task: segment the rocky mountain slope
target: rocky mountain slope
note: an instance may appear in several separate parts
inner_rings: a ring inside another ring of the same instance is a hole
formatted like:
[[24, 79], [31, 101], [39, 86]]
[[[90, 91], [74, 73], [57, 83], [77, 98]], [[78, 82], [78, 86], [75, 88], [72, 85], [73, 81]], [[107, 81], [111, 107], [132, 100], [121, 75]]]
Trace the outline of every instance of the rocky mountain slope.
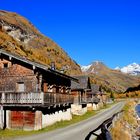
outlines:
[[140, 64], [135, 63], [131, 63], [133, 64], [130, 64], [124, 67], [120, 68], [121, 67], [116, 67], [115, 69], [127, 74], [134, 75], [140, 75]]
[[15, 13], [4, 11], [0, 11], [0, 48], [11, 52], [25, 57], [31, 60], [41, 63], [50, 65], [52, 63], [50, 62], [55, 62], [57, 69], [63, 69], [67, 74], [71, 74], [75, 75], [77, 74], [81, 74], [81, 69], [79, 65], [69, 57], [65, 51], [61, 48], [53, 41], [49, 38], [41, 34], [28, 20], [21, 16]]
[[127, 74], [125, 74], [119, 71], [110, 69], [101, 62], [95, 61], [97, 62], [94, 62], [90, 65], [82, 67], [84, 66], [81, 67], [81, 68], [84, 73], [89, 75], [91, 78], [92, 82], [102, 86], [105, 90], [110, 92], [111, 91], [122, 92], [126, 91], [129, 87], [134, 87], [138, 85], [139, 85], [140, 81], [140, 79], [138, 77], [129, 75]]
[[[11, 52], [24, 57], [33, 61], [36, 61], [43, 64], [49, 65], [52, 63], [50, 62], [55, 62], [57, 70], [61, 70], [63, 69], [67, 74], [76, 75], [81, 75], [82, 73], [80, 66], [73, 60], [67, 55], [67, 53], [52, 40], [49, 38], [41, 34], [28, 20], [21, 16], [15, 13], [4, 11], [0, 11], [0, 48]], [[112, 70], [106, 67], [103, 63], [99, 62], [95, 62], [87, 67], [83, 67], [82, 66], [83, 74], [88, 74], [91, 78], [92, 82], [102, 86], [104, 88], [109, 91], [115, 91], [120, 92], [124, 91], [128, 88], [130, 87], [137, 86], [140, 82], [140, 80], [136, 77], [121, 73], [120, 71]]]

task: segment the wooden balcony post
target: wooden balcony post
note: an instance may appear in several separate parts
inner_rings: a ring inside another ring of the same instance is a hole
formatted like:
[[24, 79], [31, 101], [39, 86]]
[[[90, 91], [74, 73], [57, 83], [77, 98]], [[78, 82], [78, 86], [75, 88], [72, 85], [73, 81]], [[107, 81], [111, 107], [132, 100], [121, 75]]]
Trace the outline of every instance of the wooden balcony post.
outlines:
[[1, 114], [0, 119], [0, 127], [2, 130], [4, 126], [3, 117], [4, 113], [3, 115], [3, 106], [1, 104], [0, 109], [0, 116]]
[[44, 103], [44, 94], [45, 93], [41, 92], [40, 100], [42, 101], [40, 101], [43, 105]]
[[5, 93], [2, 93], [2, 99], [1, 97], [2, 101], [1, 100], [2, 104], [5, 103]]
[[53, 94], [54, 98], [54, 103], [57, 103], [57, 97], [60, 95], [56, 95], [56, 93]]
[[81, 97], [82, 99], [81, 92], [78, 92], [79, 98], [79, 103], [81, 103], [82, 102]]
[[86, 94], [85, 90], [83, 94], [84, 100], [85, 103], [86, 101]]
[[39, 92], [41, 92], [42, 82], [42, 75], [39, 75], [39, 79], [38, 88]]

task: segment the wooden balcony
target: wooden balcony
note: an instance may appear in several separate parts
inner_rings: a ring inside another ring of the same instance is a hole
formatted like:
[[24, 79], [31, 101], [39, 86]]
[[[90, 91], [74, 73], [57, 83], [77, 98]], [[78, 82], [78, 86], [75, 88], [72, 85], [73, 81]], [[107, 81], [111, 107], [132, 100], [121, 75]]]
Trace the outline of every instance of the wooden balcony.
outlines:
[[80, 104], [84, 104], [87, 103], [85, 104], [89, 103], [93, 103], [98, 104], [100, 101], [100, 99], [96, 97], [85, 97], [87, 98], [83, 97], [85, 98], [81, 98]]
[[78, 98], [80, 97], [74, 97], [74, 103], [77, 104], [82, 104], [93, 103], [98, 104], [100, 101], [100, 99], [96, 97], [84, 97]]
[[22, 105], [44, 105], [48, 106], [58, 104], [62, 104], [73, 103], [73, 99], [72, 95], [61, 93], [53, 93], [49, 92], [45, 93], [41, 92], [42, 93], [31, 93], [19, 92], [21, 93], [15, 92], [3, 92], [1, 93], [0, 94], [0, 104], [5, 105], [11, 106]]

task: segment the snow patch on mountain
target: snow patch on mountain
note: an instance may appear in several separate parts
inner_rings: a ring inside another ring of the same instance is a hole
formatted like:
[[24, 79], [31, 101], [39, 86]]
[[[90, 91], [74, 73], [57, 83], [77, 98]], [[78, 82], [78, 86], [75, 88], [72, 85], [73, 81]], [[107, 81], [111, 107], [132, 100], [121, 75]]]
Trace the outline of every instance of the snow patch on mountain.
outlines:
[[81, 70], [84, 72], [85, 72], [93, 65], [92, 64], [85, 66], [81, 66]]
[[98, 69], [99, 69], [103, 68], [101, 67], [104, 66], [103, 62], [97, 61], [92, 62], [90, 65], [85, 66], [81, 66], [82, 73], [83, 72], [88, 73], [92, 73], [97, 74], [98, 72], [97, 68]]
[[121, 68], [120, 67], [116, 67], [115, 70], [121, 70]]
[[135, 63], [131, 63], [133, 64], [130, 64], [124, 67], [120, 68], [121, 67], [117, 67], [114, 69], [119, 70], [124, 73], [132, 75], [140, 75], [140, 64]]

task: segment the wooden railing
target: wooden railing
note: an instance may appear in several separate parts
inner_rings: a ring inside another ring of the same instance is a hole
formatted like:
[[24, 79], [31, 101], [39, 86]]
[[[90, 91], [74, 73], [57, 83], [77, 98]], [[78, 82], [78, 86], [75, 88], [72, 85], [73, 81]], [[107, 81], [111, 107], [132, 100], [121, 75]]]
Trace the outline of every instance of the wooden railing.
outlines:
[[48, 93], [49, 92], [45, 93], [41, 92], [42, 93], [30, 93], [20, 92], [22, 93], [14, 92], [2, 92], [4, 93], [0, 93], [0, 104], [14, 104], [12, 105], [17, 104], [42, 104], [43, 105], [47, 104], [49, 105], [54, 104], [71, 103], [73, 102], [73, 98], [72, 95], [61, 93], [50, 93], [52, 92]]
[[100, 101], [100, 99], [96, 97], [80, 97], [82, 98], [78, 97], [74, 97], [74, 104], [82, 104], [93, 103], [98, 104]]
[[3, 104], [33, 104], [38, 103], [36, 104], [41, 104], [43, 100], [43, 94], [41, 93], [33, 93], [19, 92], [21, 93], [17, 92], [2, 92], [4, 93], [0, 93], [0, 103]]
[[[33, 93], [29, 92], [31, 93], [23, 92], [0, 92], [0, 104], [9, 104], [7, 105], [12, 104], [12, 105], [19, 104], [34, 104], [39, 105], [37, 104], [46, 105], [62, 104], [65, 103], [76, 103], [74, 102], [75, 100], [73, 96], [69, 94], [65, 93], [54, 93], [50, 92], [44, 93], [43, 92], [39, 93]], [[86, 97], [86, 98], [84, 97], [75, 101], [77, 101], [77, 103], [81, 104], [86, 103], [95, 103], [97, 104], [100, 100], [98, 98], [94, 97], [90, 98]]]
[[81, 103], [93, 103], [98, 104], [100, 101], [100, 99], [96, 97], [85, 97], [87, 98], [83, 97], [85, 98], [81, 98]]
[[45, 93], [44, 94], [44, 104], [52, 103], [52, 104], [67, 103], [73, 103], [74, 99], [72, 95], [64, 93], [50, 93], [52, 92], [48, 93], [49, 92]]

